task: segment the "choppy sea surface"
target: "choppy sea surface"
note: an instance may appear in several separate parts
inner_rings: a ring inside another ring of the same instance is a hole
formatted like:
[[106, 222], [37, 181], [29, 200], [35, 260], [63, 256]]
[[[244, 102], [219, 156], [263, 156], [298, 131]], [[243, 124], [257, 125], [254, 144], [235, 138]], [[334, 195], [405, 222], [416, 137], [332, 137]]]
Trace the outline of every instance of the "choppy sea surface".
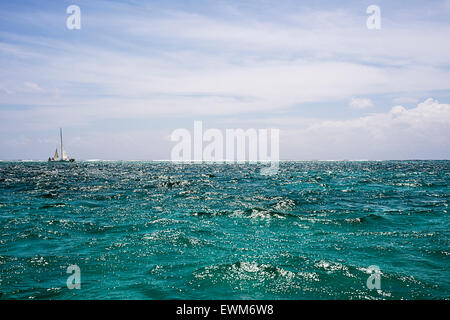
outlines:
[[[64, 163], [30, 162], [0, 162], [0, 299], [437, 299], [450, 298], [450, 228], [448, 208], [450, 196], [450, 161], [369, 161], [365, 162], [281, 162], [278, 175], [266, 176], [260, 174], [261, 164], [200, 164], [184, 165], [165, 162], [86, 162]], [[68, 265], [80, 267], [81, 289], [67, 289]], [[380, 268], [380, 290], [367, 288], [368, 267], [374, 265]]]

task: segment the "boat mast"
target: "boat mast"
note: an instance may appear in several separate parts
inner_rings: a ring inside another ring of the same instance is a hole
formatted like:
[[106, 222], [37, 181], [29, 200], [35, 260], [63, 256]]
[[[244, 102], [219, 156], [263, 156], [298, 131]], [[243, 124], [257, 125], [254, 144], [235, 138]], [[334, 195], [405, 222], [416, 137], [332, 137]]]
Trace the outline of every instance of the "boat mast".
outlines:
[[60, 128], [60, 133], [61, 147], [61, 161], [63, 158], [63, 150], [62, 152], [63, 148], [62, 131], [62, 128]]

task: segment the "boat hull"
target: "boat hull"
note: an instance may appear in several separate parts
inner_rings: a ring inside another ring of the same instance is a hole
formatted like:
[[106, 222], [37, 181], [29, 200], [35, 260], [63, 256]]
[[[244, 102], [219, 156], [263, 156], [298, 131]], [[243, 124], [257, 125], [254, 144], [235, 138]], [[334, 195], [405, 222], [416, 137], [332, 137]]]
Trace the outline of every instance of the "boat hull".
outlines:
[[70, 159], [68, 160], [48, 160], [48, 162], [75, 162], [75, 159]]

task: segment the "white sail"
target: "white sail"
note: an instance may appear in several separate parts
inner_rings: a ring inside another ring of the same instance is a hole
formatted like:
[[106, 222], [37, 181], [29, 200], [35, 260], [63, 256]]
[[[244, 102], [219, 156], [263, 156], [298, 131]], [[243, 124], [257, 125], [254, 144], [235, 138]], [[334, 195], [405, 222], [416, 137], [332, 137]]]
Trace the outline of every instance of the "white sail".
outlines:
[[57, 148], [55, 151], [54, 157], [53, 155], [53, 160], [55, 160], [59, 157]]
[[62, 150], [61, 160], [69, 160], [69, 158], [64, 148], [64, 146]]
[[69, 158], [64, 148], [62, 134], [62, 128], [60, 128], [60, 132], [61, 152], [61, 159], [62, 161], [66, 161], [70, 159]]

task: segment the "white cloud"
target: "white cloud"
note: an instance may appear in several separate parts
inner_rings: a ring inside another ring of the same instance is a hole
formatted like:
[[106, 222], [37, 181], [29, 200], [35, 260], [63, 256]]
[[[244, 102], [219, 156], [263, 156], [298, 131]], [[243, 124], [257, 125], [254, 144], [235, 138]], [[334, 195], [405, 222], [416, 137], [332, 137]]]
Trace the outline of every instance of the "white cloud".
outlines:
[[302, 129], [288, 128], [281, 131], [284, 135], [283, 139], [292, 143], [287, 149], [281, 150], [281, 156], [296, 159], [410, 159], [416, 158], [435, 159], [450, 159], [450, 105], [446, 104], [440, 104], [437, 100], [428, 99], [411, 109], [407, 109], [401, 106], [395, 106], [387, 113], [378, 113], [363, 117], [347, 120], [337, 121], [333, 120], [319, 121]]
[[2, 85], [0, 85], [0, 91], [4, 93], [10, 95], [8, 94], [12, 94], [15, 93], [11, 90]]
[[[408, 109], [399, 105], [392, 107], [388, 112], [372, 114], [347, 120], [326, 120], [279, 114], [275, 118], [255, 119], [245, 120], [241, 118], [224, 118], [221, 126], [228, 128], [258, 128], [271, 127], [280, 129], [280, 158], [285, 159], [298, 159], [302, 160], [321, 159], [450, 159], [450, 104], [444, 104], [432, 99], [428, 99], [413, 108]], [[92, 132], [78, 132], [81, 138], [76, 138], [77, 130], [71, 129], [66, 130], [67, 145], [72, 155], [78, 158], [126, 159], [165, 159], [169, 157], [172, 145], [166, 138], [174, 128], [181, 127], [191, 128], [192, 122], [172, 123], [173, 128], [153, 129], [127, 130], [128, 131], [100, 130]], [[9, 151], [18, 157], [31, 158], [25, 154], [20, 154], [25, 150], [34, 150], [37, 158], [45, 159], [57, 143], [57, 131], [54, 135], [34, 136], [25, 137], [20, 141], [6, 139], [0, 143], [1, 157]], [[52, 115], [53, 109], [46, 112], [50, 123], [61, 123], [65, 128], [67, 119], [58, 117], [62, 114]], [[81, 122], [86, 120], [74, 113], [66, 114], [68, 118], [72, 117]], [[48, 122], [37, 120], [37, 124], [48, 127]], [[44, 139], [45, 145], [36, 144], [37, 139]], [[204, 126], [211, 127], [212, 122], [207, 121]]]
[[[337, 12], [302, 10], [277, 13], [277, 20], [245, 19], [237, 14], [232, 17], [212, 17], [184, 12], [160, 11], [151, 7], [138, 8], [121, 4], [114, 13], [114, 5], [109, 5], [107, 10], [90, 14], [90, 29], [103, 28], [106, 34], [97, 34], [104, 41], [72, 43], [67, 39], [23, 36], [3, 33], [1, 50], [18, 57], [5, 64], [0, 73], [3, 82], [0, 97], [1, 103], [36, 106], [42, 115], [64, 113], [95, 118], [114, 118], [185, 114], [212, 115], [279, 111], [300, 103], [333, 101], [374, 94], [408, 93], [450, 89], [450, 70], [437, 65], [450, 65], [450, 44], [447, 40], [450, 30], [447, 25], [436, 26], [423, 21], [419, 26], [410, 21], [402, 21], [406, 25], [387, 22], [379, 33], [368, 33], [361, 17], [342, 9]], [[147, 44], [162, 40], [170, 45], [155, 48]], [[28, 83], [28, 95], [17, 90], [24, 82]], [[355, 100], [353, 105], [363, 107], [368, 106], [365, 100]], [[33, 84], [27, 79], [36, 79], [40, 84]], [[107, 44], [112, 47], [99, 47], [97, 43]]]
[[366, 98], [352, 98], [349, 104], [350, 107], [357, 109], [366, 109], [372, 107], [373, 107], [373, 103], [370, 99]]
[[[450, 82], [450, 72], [430, 67], [420, 67], [380, 68], [352, 63], [302, 60], [280, 61], [276, 60], [250, 62], [243, 65], [235, 65], [219, 57], [215, 60], [204, 54], [187, 54], [183, 56], [185, 64], [180, 64], [164, 57], [130, 57], [124, 54], [84, 48], [91, 53], [75, 51], [80, 57], [56, 56], [46, 63], [23, 67], [18, 65], [13, 68], [0, 71], [4, 78], [19, 84], [11, 83], [9, 88], [19, 88], [20, 74], [26, 74], [28, 78], [39, 79], [43, 86], [28, 83], [28, 92], [13, 94], [0, 93], [1, 103], [34, 106], [35, 110], [19, 116], [35, 119], [52, 117], [77, 122], [77, 118], [87, 120], [115, 118], [138, 118], [165, 115], [226, 115], [253, 112], [261, 113], [283, 110], [298, 103], [335, 101], [359, 95], [378, 94], [389, 92], [431, 90], [445, 90]], [[3, 114], [4, 119], [16, 117], [20, 110]], [[208, 66], [193, 67], [203, 60]], [[36, 93], [42, 93], [45, 86], [45, 93], [36, 98]], [[77, 63], [69, 62], [73, 58]]]
[[23, 90], [24, 92], [37, 93], [43, 93], [44, 91], [44, 89], [42, 88], [37, 84], [33, 82], [24, 82], [23, 86]]

